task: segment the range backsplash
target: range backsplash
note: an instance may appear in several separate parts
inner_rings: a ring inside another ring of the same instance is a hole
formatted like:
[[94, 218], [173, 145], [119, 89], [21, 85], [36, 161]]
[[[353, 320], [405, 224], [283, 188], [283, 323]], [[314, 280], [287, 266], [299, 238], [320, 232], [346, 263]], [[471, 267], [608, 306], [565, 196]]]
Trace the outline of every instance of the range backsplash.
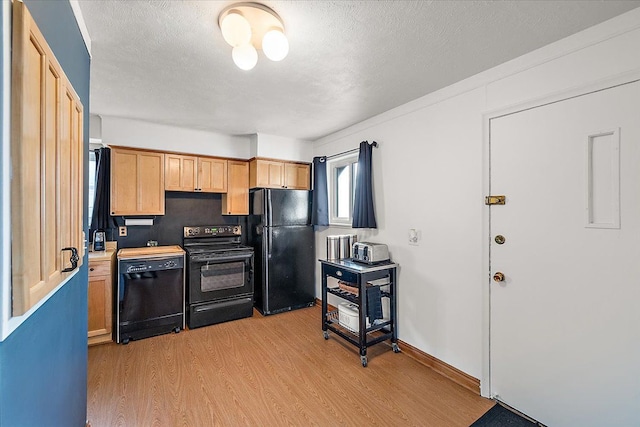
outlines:
[[[119, 237], [117, 228], [108, 230], [107, 240], [117, 240], [118, 248], [145, 247], [149, 240], [155, 240], [160, 245], [182, 245], [183, 226], [214, 225], [232, 225], [239, 224], [243, 226], [243, 243], [245, 239], [246, 233], [244, 228], [247, 222], [245, 216], [230, 216], [221, 214], [222, 194], [204, 193], [165, 192], [165, 215], [155, 217], [153, 226], [127, 226], [127, 237]], [[119, 227], [124, 225], [124, 217], [114, 217]]]

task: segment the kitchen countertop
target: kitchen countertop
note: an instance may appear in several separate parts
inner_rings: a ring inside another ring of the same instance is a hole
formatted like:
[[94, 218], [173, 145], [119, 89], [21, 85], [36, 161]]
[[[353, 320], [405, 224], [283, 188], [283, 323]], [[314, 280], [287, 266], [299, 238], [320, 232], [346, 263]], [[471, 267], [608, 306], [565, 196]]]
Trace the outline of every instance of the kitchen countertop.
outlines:
[[99, 251], [95, 252], [91, 250], [89, 252], [89, 261], [107, 261], [111, 260], [113, 255], [117, 250], [117, 242], [114, 241], [112, 242], [107, 241], [105, 251]]
[[178, 245], [171, 245], [167, 246], [158, 246], [134, 248], [130, 248], [120, 249], [118, 252], [118, 259], [139, 258], [156, 257], [160, 256], [183, 255], [185, 251]]

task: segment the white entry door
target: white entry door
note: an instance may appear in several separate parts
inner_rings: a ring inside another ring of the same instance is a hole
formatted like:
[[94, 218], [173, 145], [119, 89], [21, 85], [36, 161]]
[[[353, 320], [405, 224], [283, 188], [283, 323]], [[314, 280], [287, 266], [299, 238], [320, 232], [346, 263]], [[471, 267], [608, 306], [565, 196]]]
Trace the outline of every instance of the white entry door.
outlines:
[[[506, 195], [506, 204], [490, 206], [490, 274], [503, 273], [504, 281], [490, 281], [490, 390], [498, 399], [549, 426], [640, 426], [640, 82], [634, 82], [490, 120], [490, 190], [492, 195]], [[504, 236], [503, 244], [496, 243], [496, 236]]]

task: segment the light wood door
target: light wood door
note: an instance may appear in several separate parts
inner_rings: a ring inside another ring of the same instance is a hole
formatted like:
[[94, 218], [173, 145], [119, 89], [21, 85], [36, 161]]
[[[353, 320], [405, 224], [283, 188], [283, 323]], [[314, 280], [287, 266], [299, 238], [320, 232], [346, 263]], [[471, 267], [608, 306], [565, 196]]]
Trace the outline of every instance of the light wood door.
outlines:
[[222, 213], [226, 215], [247, 215], [249, 212], [249, 201], [248, 197], [249, 183], [249, 166], [248, 162], [228, 160], [228, 192], [222, 196]]
[[290, 189], [310, 189], [310, 165], [301, 164], [293, 163], [285, 163], [284, 170], [285, 172], [284, 187]]
[[189, 156], [165, 153], [165, 190], [170, 191], [195, 191], [197, 187], [198, 169], [198, 158], [194, 156]]
[[112, 152], [111, 179], [111, 215], [164, 215], [165, 208], [164, 201], [164, 154], [148, 151], [124, 149], [113, 147]]
[[[490, 206], [490, 274], [504, 273], [505, 281], [490, 283], [490, 389], [499, 399], [548, 426], [640, 426], [640, 311], [637, 306], [640, 299], [640, 238], [640, 167], [640, 81], [492, 119], [490, 123], [490, 185], [492, 194], [507, 196], [505, 206]], [[503, 245], [494, 240], [497, 234], [505, 237]]]
[[89, 345], [112, 341], [112, 296], [113, 282], [112, 261], [99, 261], [97, 262], [89, 262], [88, 309], [88, 337]]
[[225, 159], [206, 157], [198, 157], [198, 190], [204, 192], [219, 193], [223, 193], [227, 192], [227, 160]]
[[83, 165], [83, 107], [77, 95], [22, 1], [13, 3], [12, 78], [11, 193], [12, 230], [12, 315], [22, 314], [51, 292], [59, 283], [77, 270], [64, 272], [64, 268], [71, 268], [70, 252], [61, 250], [67, 247], [74, 247], [79, 257], [76, 265], [82, 265], [83, 246], [82, 193]]

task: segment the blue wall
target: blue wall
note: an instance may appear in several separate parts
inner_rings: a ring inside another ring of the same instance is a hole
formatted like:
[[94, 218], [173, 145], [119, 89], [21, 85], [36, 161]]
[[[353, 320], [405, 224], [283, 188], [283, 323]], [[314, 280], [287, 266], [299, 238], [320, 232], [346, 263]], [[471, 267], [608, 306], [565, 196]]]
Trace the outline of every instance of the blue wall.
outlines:
[[[64, 286], [10, 335], [0, 346], [0, 426], [84, 426], [86, 418], [87, 354], [87, 287], [88, 281], [87, 258], [78, 274]], [[89, 114], [89, 91], [90, 59], [68, 0], [23, 0], [28, 8], [82, 101], [84, 108], [85, 162], [84, 193], [86, 201], [87, 191], [87, 174]], [[87, 215], [85, 206], [84, 227], [87, 231]]]

